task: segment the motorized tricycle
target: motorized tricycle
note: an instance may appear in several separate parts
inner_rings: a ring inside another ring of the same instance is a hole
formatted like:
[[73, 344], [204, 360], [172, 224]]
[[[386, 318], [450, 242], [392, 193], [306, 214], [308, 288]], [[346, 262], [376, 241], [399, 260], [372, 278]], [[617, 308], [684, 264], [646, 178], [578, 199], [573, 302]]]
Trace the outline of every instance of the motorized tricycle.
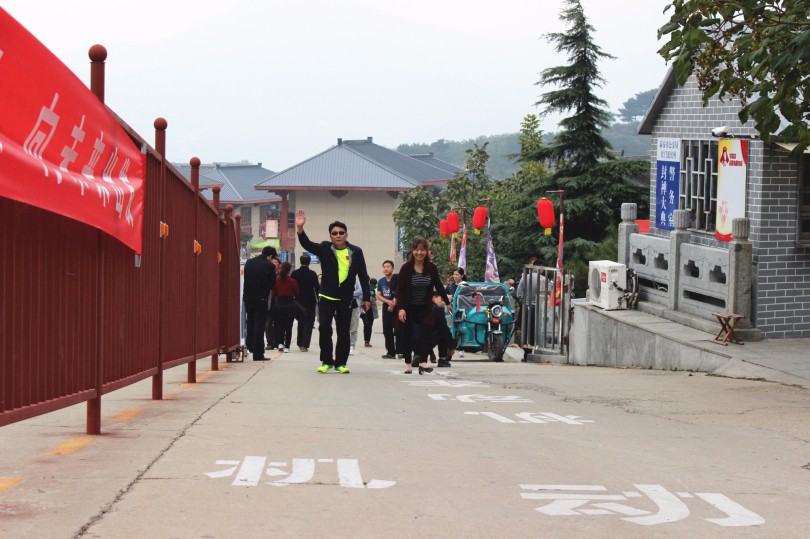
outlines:
[[484, 351], [492, 361], [502, 361], [505, 351], [513, 336], [515, 320], [515, 311], [509, 287], [501, 283], [471, 282], [460, 284], [455, 290], [452, 300], [452, 318], [451, 331], [457, 343], [457, 349], [472, 352]]

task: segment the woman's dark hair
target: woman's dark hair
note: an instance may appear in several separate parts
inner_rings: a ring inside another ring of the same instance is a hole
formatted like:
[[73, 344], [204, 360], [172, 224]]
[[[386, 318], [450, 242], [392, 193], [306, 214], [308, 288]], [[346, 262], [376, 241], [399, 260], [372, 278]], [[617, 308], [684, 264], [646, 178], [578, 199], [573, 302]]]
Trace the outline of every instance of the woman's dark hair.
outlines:
[[431, 262], [430, 257], [429, 243], [426, 239], [420, 238], [416, 238], [412, 243], [409, 255], [408, 256], [408, 260], [412, 265], [414, 262], [413, 251], [418, 247], [423, 247], [427, 252], [425, 259], [426, 264], [427, 263]]
[[280, 267], [280, 271], [279, 275], [282, 280], [286, 280], [291, 270], [292, 265], [288, 262], [283, 262]]
[[465, 276], [465, 272], [464, 268], [458, 267], [453, 271], [457, 272], [463, 277]]

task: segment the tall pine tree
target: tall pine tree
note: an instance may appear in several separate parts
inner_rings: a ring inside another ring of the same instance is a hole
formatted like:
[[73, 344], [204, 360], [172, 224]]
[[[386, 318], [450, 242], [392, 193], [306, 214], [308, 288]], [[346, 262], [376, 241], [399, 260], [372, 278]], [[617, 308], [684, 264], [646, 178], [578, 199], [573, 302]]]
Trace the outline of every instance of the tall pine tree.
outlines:
[[[566, 0], [566, 5], [559, 17], [567, 26], [567, 31], [545, 34], [545, 38], [554, 45], [556, 52], [566, 54], [569, 64], [543, 69], [538, 85], [556, 88], [543, 94], [536, 105], [541, 108], [541, 116], [554, 112], [569, 115], [559, 122], [560, 129], [551, 144], [539, 148], [524, 160], [543, 160], [549, 164], [550, 174], [547, 180], [538, 184], [531, 193], [535, 197], [546, 196], [545, 191], [561, 189], [565, 191], [565, 256], [568, 261], [581, 268], [596, 251], [598, 243], [605, 238], [610, 227], [619, 221], [621, 202], [646, 202], [647, 189], [628, 180], [648, 171], [649, 164], [645, 161], [615, 161], [610, 143], [602, 136], [602, 130], [609, 126], [612, 116], [607, 109], [608, 104], [595, 93], [604, 83], [598, 67], [599, 60], [615, 58], [599, 47], [593, 40], [594, 28], [588, 23], [579, 0]], [[546, 260], [546, 264], [553, 265], [552, 261]]]

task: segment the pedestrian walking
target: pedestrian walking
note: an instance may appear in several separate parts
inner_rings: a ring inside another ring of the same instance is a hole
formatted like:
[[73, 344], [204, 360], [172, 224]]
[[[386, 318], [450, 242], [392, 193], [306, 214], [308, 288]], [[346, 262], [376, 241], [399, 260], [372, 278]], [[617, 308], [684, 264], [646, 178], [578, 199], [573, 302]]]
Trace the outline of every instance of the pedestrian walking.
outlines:
[[279, 273], [277, 277], [273, 292], [275, 303], [274, 313], [275, 339], [279, 350], [288, 353], [292, 335], [292, 330], [294, 318], [294, 303], [299, 293], [299, 287], [296, 279], [290, 276], [291, 265], [288, 261], [281, 264]]
[[433, 327], [435, 323], [432, 298], [434, 289], [441, 297], [447, 311], [450, 312], [450, 303], [436, 266], [430, 259], [427, 240], [417, 239], [413, 242], [408, 259], [400, 268], [395, 306], [399, 322], [404, 326], [404, 353], [406, 364], [405, 373], [412, 373], [412, 367], [418, 367], [420, 374], [434, 370], [427, 361], [428, 354], [432, 347]]
[[452, 276], [452, 280], [447, 286], [447, 295], [451, 298], [453, 297], [455, 290], [461, 283], [466, 281], [466, 277], [464, 268], [458, 267], [453, 271]]
[[394, 273], [394, 263], [390, 259], [383, 262], [382, 267], [384, 276], [378, 280], [377, 287], [376, 296], [380, 304], [380, 308], [382, 312], [382, 322], [384, 339], [386, 351], [382, 358], [385, 359], [395, 359], [397, 353], [401, 353], [401, 347], [397, 346], [398, 336], [395, 331], [395, 326], [394, 301], [396, 293], [398, 275]]
[[310, 346], [312, 333], [314, 327], [317, 304], [317, 296], [320, 289], [318, 275], [309, 268], [311, 257], [305, 254], [300, 257], [300, 266], [290, 274], [297, 281], [299, 288], [299, 294], [297, 301], [299, 305], [297, 321], [296, 344], [301, 352], [307, 352]]
[[350, 356], [355, 354], [356, 345], [360, 323], [364, 311], [361, 307], [362, 297], [362, 289], [359, 282], [359, 276], [356, 280], [352, 300], [352, 311], [350, 327]]
[[[268, 312], [265, 327], [265, 332], [267, 339], [267, 349], [272, 350], [276, 348], [277, 344], [276, 340], [275, 321], [274, 311], [276, 302], [272, 290], [271, 290], [267, 306]], [[281, 262], [275, 257], [270, 261], [274, 266], [274, 271], [277, 279], [280, 270]]]
[[378, 318], [379, 314], [377, 304], [376, 289], [378, 282], [377, 278], [372, 278], [369, 280], [370, 296], [370, 309], [360, 315], [363, 323], [364, 345], [367, 348], [372, 347], [371, 341], [374, 320]]
[[[326, 373], [333, 369], [341, 373], [350, 373], [347, 365], [350, 343], [351, 306], [356, 278], [360, 279], [362, 308], [368, 311], [370, 299], [367, 269], [362, 249], [348, 242], [347, 226], [343, 222], [335, 221], [328, 226], [330, 240], [317, 243], [310, 240], [304, 230], [306, 216], [303, 209], [298, 209], [296, 217], [296, 227], [299, 243], [303, 248], [319, 257], [322, 270], [322, 280], [319, 295], [318, 311], [319, 317], [319, 341], [321, 366], [317, 372]], [[333, 350], [332, 329], [333, 319], [335, 323], [336, 342]]]
[[264, 335], [268, 312], [268, 300], [276, 281], [275, 267], [272, 261], [276, 255], [275, 248], [268, 246], [263, 249], [261, 254], [249, 259], [246, 263], [244, 269], [244, 281], [243, 298], [246, 314], [246, 347], [253, 355], [253, 361], [265, 361], [265, 348]]

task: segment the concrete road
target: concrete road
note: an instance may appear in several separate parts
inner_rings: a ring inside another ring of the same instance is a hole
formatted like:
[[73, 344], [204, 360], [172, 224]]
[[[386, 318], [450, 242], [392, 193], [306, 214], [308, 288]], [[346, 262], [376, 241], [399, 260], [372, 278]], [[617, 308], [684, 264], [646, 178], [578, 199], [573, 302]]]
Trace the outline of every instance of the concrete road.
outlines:
[[[401, 362], [381, 359], [381, 335], [375, 335], [374, 348], [360, 350], [350, 360], [351, 374], [317, 374], [317, 352], [271, 353], [271, 363], [222, 364], [222, 371], [202, 374], [199, 384], [184, 385], [185, 367], [168, 371], [165, 402], [151, 402], [148, 380], [104, 397], [103, 436], [85, 437], [83, 405], [0, 429], [0, 538], [312, 538], [584, 537], [807, 538], [810, 525], [810, 391], [771, 383], [675, 372], [487, 362], [475, 354], [425, 376], [401, 374]], [[210, 362], [199, 361], [200, 373]]]

